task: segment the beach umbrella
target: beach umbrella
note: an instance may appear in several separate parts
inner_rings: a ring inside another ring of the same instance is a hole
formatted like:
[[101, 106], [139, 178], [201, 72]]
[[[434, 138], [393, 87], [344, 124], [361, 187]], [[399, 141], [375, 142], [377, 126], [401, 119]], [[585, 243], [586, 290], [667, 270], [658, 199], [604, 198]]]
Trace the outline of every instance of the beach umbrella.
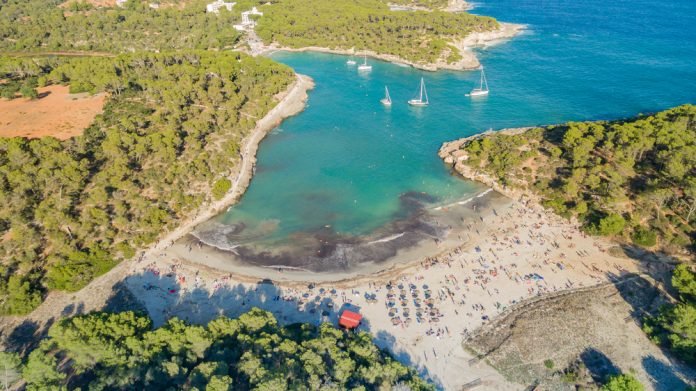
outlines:
[[423, 284], [422, 287], [422, 288], [426, 290], [430, 288], [429, 287], [427, 284]]

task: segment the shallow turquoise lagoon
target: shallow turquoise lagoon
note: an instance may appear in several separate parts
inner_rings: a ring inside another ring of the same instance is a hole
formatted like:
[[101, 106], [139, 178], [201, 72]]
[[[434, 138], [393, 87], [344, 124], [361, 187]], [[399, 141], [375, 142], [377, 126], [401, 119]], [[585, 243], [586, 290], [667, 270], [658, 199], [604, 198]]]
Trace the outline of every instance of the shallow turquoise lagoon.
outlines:
[[[509, 1], [478, 2], [473, 12], [493, 16], [502, 21], [528, 24], [527, 32], [513, 40], [479, 51], [492, 93], [487, 97], [474, 99], [464, 96], [478, 81], [479, 72], [426, 72], [372, 60], [373, 71], [364, 75], [346, 63], [347, 57], [313, 53], [276, 53], [272, 57], [315, 79], [316, 86], [303, 113], [282, 123], [261, 145], [255, 177], [240, 203], [198, 230], [198, 237], [220, 248], [254, 244], [272, 250], [273, 246], [287, 246], [305, 236], [329, 229], [334, 237], [350, 238], [366, 235], [396, 220], [409, 218], [415, 212], [469, 197], [482, 188], [451, 175], [436, 154], [443, 142], [492, 129], [549, 124], [575, 120], [613, 119], [659, 110], [685, 103], [696, 103], [696, 1], [688, 0], [666, 2], [646, 1]], [[424, 77], [431, 104], [425, 108], [412, 108], [405, 102], [417, 95], [420, 77]], [[389, 110], [379, 103], [388, 85], [394, 104]], [[225, 235], [210, 235], [224, 226]]]

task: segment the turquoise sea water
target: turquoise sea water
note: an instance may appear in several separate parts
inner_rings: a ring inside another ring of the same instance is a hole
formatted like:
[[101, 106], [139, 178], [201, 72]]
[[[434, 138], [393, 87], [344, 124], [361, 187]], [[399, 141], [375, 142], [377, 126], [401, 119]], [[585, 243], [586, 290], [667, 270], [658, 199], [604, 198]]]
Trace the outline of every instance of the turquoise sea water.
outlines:
[[[666, 2], [631, 0], [520, 1], [507, 0], [476, 3], [474, 13], [493, 16], [501, 21], [528, 24], [526, 33], [510, 41], [477, 52], [485, 68], [492, 94], [488, 97], [472, 99], [464, 95], [478, 82], [479, 72], [424, 72], [370, 59], [374, 69], [366, 75], [347, 65], [345, 56], [311, 53], [276, 53], [272, 57], [315, 79], [316, 86], [303, 113], [282, 123], [261, 145], [255, 177], [240, 203], [198, 230], [200, 239], [222, 248], [244, 245], [270, 251], [275, 247], [304, 246], [307, 238], [320, 234], [327, 240], [350, 241], [418, 211], [469, 197], [482, 188], [451, 175], [436, 154], [443, 142], [491, 129], [558, 123], [573, 120], [613, 119], [651, 112], [686, 103], [696, 103], [696, 0], [681, 0]], [[420, 78], [424, 76], [431, 103], [427, 108], [412, 108], [405, 103], [416, 95]], [[380, 104], [387, 84], [395, 105], [389, 110]]]

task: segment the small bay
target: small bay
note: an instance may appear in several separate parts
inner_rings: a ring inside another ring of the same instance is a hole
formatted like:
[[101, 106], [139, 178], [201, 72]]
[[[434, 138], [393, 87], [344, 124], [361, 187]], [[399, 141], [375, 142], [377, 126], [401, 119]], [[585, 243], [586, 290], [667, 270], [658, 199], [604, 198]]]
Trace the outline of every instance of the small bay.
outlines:
[[[527, 31], [514, 39], [476, 52], [485, 67], [491, 91], [489, 97], [471, 98], [465, 94], [479, 82], [479, 72], [426, 72], [370, 59], [373, 71], [359, 74], [355, 66], [346, 65], [347, 57], [329, 54], [277, 52], [272, 57], [315, 79], [316, 89], [312, 91], [305, 111], [281, 124], [261, 144], [255, 176], [243, 199], [229, 211], [200, 226], [194, 234], [205, 243], [223, 249], [234, 249], [253, 262], [270, 265], [284, 264], [316, 270], [332, 269], [330, 265], [313, 266], [306, 255], [315, 252], [345, 268], [354, 266], [354, 262], [342, 262], [335, 243], [355, 245], [398, 235], [409, 229], [421, 230], [421, 235], [404, 241], [422, 240], [432, 233], [421, 224], [439, 225], [428, 218], [431, 210], [470, 198], [486, 189], [452, 175], [436, 155], [443, 142], [493, 129], [551, 124], [569, 121], [623, 118], [696, 101], [696, 1], [684, 0], [670, 2], [638, 1], [521, 1], [504, 0], [478, 3], [472, 12], [495, 17], [502, 21], [528, 24]], [[421, 76], [425, 81], [430, 101], [429, 107], [415, 108], [405, 103], [417, 95]], [[387, 109], [380, 102], [388, 85], [394, 105]], [[261, 261], [257, 255], [262, 252], [268, 253]]]

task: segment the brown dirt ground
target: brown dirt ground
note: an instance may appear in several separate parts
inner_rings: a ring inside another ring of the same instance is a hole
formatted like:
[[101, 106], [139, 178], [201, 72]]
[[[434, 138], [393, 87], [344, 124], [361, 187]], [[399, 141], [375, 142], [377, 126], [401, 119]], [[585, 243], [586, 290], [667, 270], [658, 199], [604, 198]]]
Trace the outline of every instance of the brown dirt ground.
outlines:
[[38, 89], [39, 95], [44, 97], [33, 101], [22, 98], [11, 100], [0, 100], [0, 137], [21, 137], [36, 138], [51, 136], [63, 140], [79, 135], [92, 123], [96, 115], [101, 113], [106, 96], [104, 93], [91, 96], [76, 95], [70, 94], [68, 86], [50, 86]]
[[[665, 298], [651, 279], [635, 275], [620, 280], [613, 284], [607, 284], [575, 291], [567, 291], [554, 296], [531, 300], [517, 307], [507, 314], [480, 328], [465, 343], [466, 347], [482, 357], [497, 369], [509, 380], [527, 385], [537, 390], [554, 390], [597, 389], [610, 375], [620, 372], [633, 372], [648, 390], [664, 391], [671, 390], [682, 390], [696, 379], [696, 371], [673, 360], [647, 338], [639, 325], [641, 316], [655, 312], [659, 305], [665, 302]], [[565, 379], [563, 371], [573, 367], [578, 375], [574, 380]], [[544, 364], [544, 360], [552, 360], [554, 365], [550, 370]]]

